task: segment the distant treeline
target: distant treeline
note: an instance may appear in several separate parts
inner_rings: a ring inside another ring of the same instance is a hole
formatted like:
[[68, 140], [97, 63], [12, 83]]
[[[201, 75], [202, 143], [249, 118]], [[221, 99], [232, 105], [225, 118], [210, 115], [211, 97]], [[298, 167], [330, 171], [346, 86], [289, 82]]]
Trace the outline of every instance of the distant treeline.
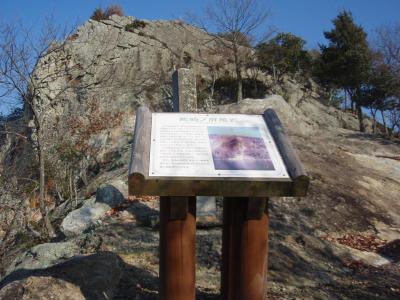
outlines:
[[331, 103], [347, 108], [347, 100], [349, 100], [349, 107], [352, 111], [356, 111], [360, 120], [360, 130], [364, 131], [362, 108], [367, 108], [375, 122], [377, 111], [381, 113], [380, 117], [386, 130], [393, 132], [400, 131], [400, 25], [388, 26], [377, 29], [377, 36], [373, 48], [369, 45], [366, 33], [361, 26], [355, 24], [351, 12], [343, 10], [333, 21], [334, 26], [332, 30], [324, 32], [324, 36], [328, 41], [328, 45], [320, 45], [320, 49], [308, 51], [304, 49], [305, 41], [290, 33], [280, 33], [270, 40], [256, 46], [258, 62], [260, 68], [272, 74], [278, 82], [286, 74], [296, 77], [305, 78], [311, 77], [328, 90], [332, 96]]

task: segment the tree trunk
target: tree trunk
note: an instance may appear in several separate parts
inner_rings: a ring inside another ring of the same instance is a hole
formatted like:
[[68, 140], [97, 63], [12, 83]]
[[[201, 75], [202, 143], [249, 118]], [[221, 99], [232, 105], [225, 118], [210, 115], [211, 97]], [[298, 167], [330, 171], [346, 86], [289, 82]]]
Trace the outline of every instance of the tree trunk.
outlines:
[[384, 129], [384, 133], [386, 134], [388, 133], [387, 128], [386, 121], [385, 117], [384, 112], [385, 111], [381, 110], [382, 124], [383, 122]]
[[235, 70], [236, 74], [237, 84], [237, 103], [241, 102], [243, 98], [243, 94], [242, 87], [243, 83], [241, 71], [241, 66], [240, 61], [238, 55], [238, 50], [237, 45], [234, 45], [233, 51], [234, 53]]
[[237, 95], [237, 102], [240, 103], [242, 101], [243, 97], [242, 84], [243, 86], [242, 78], [240, 70], [237, 73], [238, 88]]
[[77, 205], [78, 201], [78, 195], [77, 184], [75, 179], [75, 175], [73, 179], [74, 187], [74, 191], [75, 201], [75, 205]]
[[377, 111], [372, 108], [370, 108], [370, 113], [373, 119], [372, 129], [372, 133], [375, 134], [376, 132], [376, 126], [377, 128], [376, 123], [377, 125], [376, 118], [376, 113]]
[[274, 83], [276, 83], [276, 73], [275, 64], [272, 65], [273, 69], [273, 73]]
[[44, 221], [48, 236], [51, 238], [55, 237], [54, 229], [49, 219], [47, 207], [45, 201], [45, 162], [44, 164], [45, 159], [45, 155], [43, 139], [43, 134], [41, 128], [42, 127], [38, 127], [37, 133], [38, 145], [39, 167], [39, 203], [40, 211], [42, 215]]
[[253, 82], [254, 86], [253, 93], [252, 97], [254, 98], [258, 98], [258, 88], [257, 79], [255, 78], [254, 77]]
[[360, 132], [365, 132], [365, 127], [363, 121], [362, 106], [357, 102], [356, 101], [356, 106], [359, 122]]
[[72, 170], [70, 170], [69, 175], [69, 197], [72, 202], [73, 199], [73, 194], [72, 179]]
[[212, 83], [210, 89], [210, 94], [208, 98], [207, 100], [206, 98], [206, 109], [208, 110], [213, 108], [214, 104], [214, 95], [215, 89], [216, 75], [213, 71], [212, 74]]
[[332, 103], [333, 93], [333, 89], [329, 89], [329, 94], [328, 105], [331, 105]]

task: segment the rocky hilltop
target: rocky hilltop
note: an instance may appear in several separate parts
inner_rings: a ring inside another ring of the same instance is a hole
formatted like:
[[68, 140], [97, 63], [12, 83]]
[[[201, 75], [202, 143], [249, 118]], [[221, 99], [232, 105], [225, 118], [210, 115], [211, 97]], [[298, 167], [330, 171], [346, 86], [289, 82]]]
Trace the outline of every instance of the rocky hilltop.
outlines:
[[[35, 71], [35, 80], [40, 83], [40, 91], [35, 101], [45, 114], [45, 129], [48, 166], [47, 204], [51, 212], [50, 217], [58, 232], [56, 240], [47, 240], [35, 235], [42, 220], [37, 208], [37, 192], [34, 186], [23, 181], [36, 167], [34, 141], [36, 137], [30, 113], [27, 109], [22, 118], [10, 121], [13, 130], [28, 138], [11, 135], [0, 135], [0, 183], [1, 189], [0, 236], [1, 266], [0, 299], [157, 299], [158, 289], [157, 225], [158, 198], [131, 199], [127, 194], [127, 173], [136, 107], [146, 105], [155, 111], [169, 111], [171, 107], [171, 75], [174, 69], [184, 66], [193, 69], [200, 81], [210, 79], [210, 67], [223, 59], [215, 49], [212, 37], [202, 31], [177, 21], [144, 21], [114, 15], [107, 20], [97, 21], [89, 20], [65, 41], [41, 60]], [[400, 297], [400, 143], [375, 135], [358, 132], [358, 120], [353, 114], [325, 105], [323, 91], [313, 82], [303, 83], [287, 78], [279, 85], [272, 85], [269, 76], [260, 77], [269, 88], [262, 99], [246, 99], [239, 103], [212, 106], [210, 112], [259, 114], [269, 107], [275, 108], [312, 179], [308, 196], [303, 198], [277, 198], [270, 201], [270, 238], [268, 299], [394, 299]], [[217, 226], [197, 229], [197, 287], [199, 299], [218, 299], [221, 246], [221, 228]], [[229, 63], [220, 73], [231, 73]]]

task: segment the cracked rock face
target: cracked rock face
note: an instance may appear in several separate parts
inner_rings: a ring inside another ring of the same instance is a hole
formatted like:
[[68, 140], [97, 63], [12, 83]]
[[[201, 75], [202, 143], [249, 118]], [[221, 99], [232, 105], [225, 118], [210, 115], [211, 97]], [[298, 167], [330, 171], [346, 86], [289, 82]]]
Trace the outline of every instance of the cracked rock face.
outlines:
[[[146, 105], [155, 110], [171, 110], [172, 97], [171, 76], [175, 68], [190, 67], [197, 74], [209, 78], [209, 71], [205, 62], [214, 59], [212, 37], [200, 30], [176, 21], [145, 21], [145, 26], [127, 27], [135, 20], [131, 17], [121, 17], [114, 15], [109, 19], [100, 21], [89, 20], [81, 26], [63, 43], [54, 44], [53, 50], [40, 61], [35, 71], [35, 83], [40, 86], [35, 102], [44, 118], [45, 151], [49, 160], [56, 168], [55, 172], [61, 177], [69, 176], [68, 169], [79, 170], [74, 176], [76, 181], [80, 179], [86, 183], [92, 177], [98, 175], [101, 170], [118, 168], [124, 165], [126, 160], [125, 156], [132, 138], [135, 112], [138, 105]], [[33, 127], [32, 139], [37, 140], [35, 131]]]

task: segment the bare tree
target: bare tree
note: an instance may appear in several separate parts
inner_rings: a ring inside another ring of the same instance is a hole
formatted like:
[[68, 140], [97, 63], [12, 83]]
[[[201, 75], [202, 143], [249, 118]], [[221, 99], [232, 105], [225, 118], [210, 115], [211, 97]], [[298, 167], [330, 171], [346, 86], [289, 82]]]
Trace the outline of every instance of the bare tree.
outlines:
[[[390, 135], [392, 134], [397, 130], [398, 133], [400, 130], [400, 24], [395, 24], [382, 26], [376, 30], [377, 35], [374, 44], [379, 56], [382, 60], [381, 64], [387, 66], [387, 68], [391, 74], [391, 78], [390, 82], [384, 78], [386, 86], [389, 82], [391, 87], [390, 93], [391, 97], [387, 97], [384, 102], [385, 104], [381, 109], [381, 116], [385, 130], [386, 131], [388, 126]], [[386, 119], [388, 120], [388, 124], [386, 124]]]
[[0, 96], [3, 99], [14, 99], [16, 103], [28, 107], [32, 114], [37, 135], [36, 144], [39, 163], [39, 188], [40, 210], [45, 222], [48, 235], [52, 237], [55, 235], [53, 227], [48, 217], [45, 201], [45, 155], [46, 151], [43, 140], [44, 136], [43, 130], [44, 118], [45, 115], [38, 104], [38, 91], [41, 85], [34, 78], [34, 74], [35, 68], [43, 58], [44, 56], [57, 49], [60, 45], [55, 44], [59, 36], [59, 30], [48, 22], [37, 39], [32, 32], [20, 24], [2, 24], [2, 28], [0, 32], [0, 84], [2, 92]]
[[387, 112], [388, 120], [390, 125], [390, 129], [389, 131], [390, 135], [394, 135], [396, 132], [399, 133], [400, 133], [400, 101], [397, 101], [397, 103], [393, 104], [393, 108], [389, 109]]
[[243, 71], [252, 54], [251, 43], [254, 39], [257, 29], [265, 23], [270, 14], [269, 10], [261, 7], [258, 0], [215, 0], [207, 6], [204, 18], [190, 16], [193, 23], [209, 33], [214, 32], [213, 37], [223, 52], [225, 59], [233, 64], [237, 82], [237, 102], [241, 101], [243, 97], [243, 93], [242, 89], [243, 83]]
[[400, 24], [391, 25], [383, 26], [377, 29], [376, 47], [378, 51], [382, 54], [385, 63], [392, 66], [393, 70], [400, 75]]
[[[48, 215], [49, 210], [46, 204], [46, 171], [45, 167], [49, 150], [46, 135], [50, 132], [46, 127], [46, 123], [49, 116], [49, 109], [58, 102], [63, 101], [66, 92], [71, 89], [85, 89], [106, 82], [110, 83], [114, 69], [113, 63], [103, 67], [104, 72], [92, 81], [88, 82], [82, 81], [80, 75], [72, 76], [79, 65], [70, 66], [66, 63], [69, 55], [67, 47], [68, 42], [74, 41], [76, 34], [71, 34], [72, 30], [67, 31], [56, 26], [50, 17], [46, 22], [38, 36], [34, 35], [32, 30], [28, 29], [21, 24], [2, 24], [0, 31], [0, 100], [7, 101], [14, 99], [13, 104], [24, 106], [25, 111], [29, 111], [33, 120], [34, 135], [32, 141], [36, 150], [39, 165], [38, 169], [39, 179], [39, 208], [49, 237], [55, 237], [55, 232]], [[105, 33], [103, 44], [105, 49], [99, 49], [98, 56], [94, 56], [92, 61], [88, 61], [84, 68], [88, 69], [98, 63], [98, 57], [109, 50], [110, 45], [105, 40], [109, 38]], [[53, 90], [51, 94], [45, 92], [49, 85], [61, 79], [66, 83]]]

